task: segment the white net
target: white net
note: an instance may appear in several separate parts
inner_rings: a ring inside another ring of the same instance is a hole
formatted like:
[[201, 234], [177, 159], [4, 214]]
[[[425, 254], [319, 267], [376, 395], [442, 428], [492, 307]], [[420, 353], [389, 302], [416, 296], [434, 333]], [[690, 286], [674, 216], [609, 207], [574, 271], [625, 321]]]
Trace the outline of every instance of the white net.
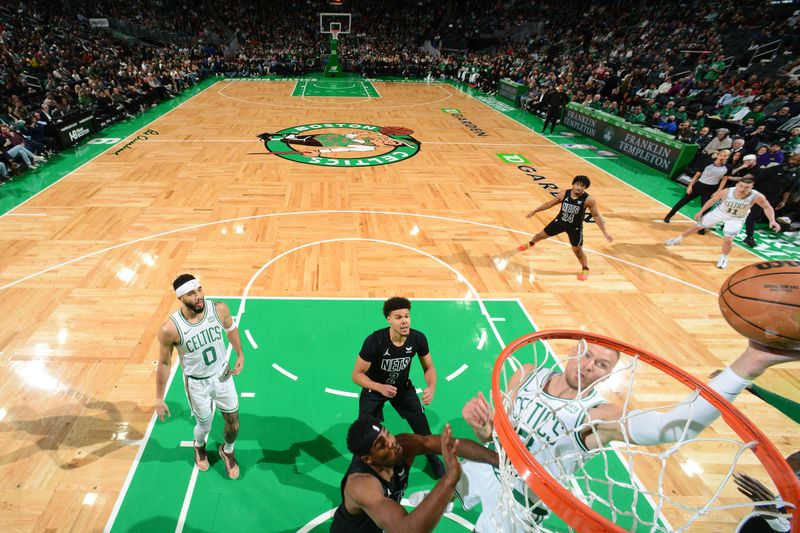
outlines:
[[[503, 410], [523, 445], [540, 465], [561, 485], [591, 510], [627, 531], [669, 532], [680, 531], [733, 531], [739, 520], [758, 506], [763, 511], [774, 510], [775, 500], [754, 502], [739, 493], [732, 479], [734, 472], [745, 472], [759, 479], [776, 495], [776, 489], [752, 451], [756, 442], [742, 442], [733, 430], [720, 420], [691, 439], [688, 434], [694, 400], [698, 394], [636, 356], [623, 356], [607, 375], [591, 385], [583, 386], [589, 379], [576, 370], [600, 345], [556, 340], [552, 345], [539, 341], [516, 351], [506, 359], [499, 384], [503, 405], [494, 408]], [[500, 486], [498, 509], [491, 516], [496, 531], [576, 531], [552, 513], [520, 477], [494, 433], [494, 440], [501, 459], [497, 477]], [[667, 411], [679, 405], [689, 405], [689, 416], [676, 443], [646, 447], [630, 444], [626, 426], [633, 409]], [[624, 437], [622, 441], [587, 449], [583, 443], [598, 440], [598, 423], [617, 424]], [[622, 409], [618, 420], [592, 420], [589, 411], [605, 403], [614, 403]], [[553, 384], [566, 382], [565, 372], [574, 372], [578, 393], [577, 398], [561, 398], [559, 388]], [[563, 361], [556, 359], [552, 353], [569, 353]]]

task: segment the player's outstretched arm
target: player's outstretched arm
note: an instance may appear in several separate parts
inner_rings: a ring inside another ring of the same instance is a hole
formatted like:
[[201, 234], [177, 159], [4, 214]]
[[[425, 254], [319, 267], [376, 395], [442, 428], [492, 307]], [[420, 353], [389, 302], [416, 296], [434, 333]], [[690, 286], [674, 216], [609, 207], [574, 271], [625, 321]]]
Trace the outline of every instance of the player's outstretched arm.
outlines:
[[156, 412], [160, 420], [163, 422], [165, 418], [171, 416], [169, 409], [165, 402], [166, 385], [170, 374], [173, 346], [181, 340], [173, 321], [169, 320], [161, 326], [157, 336], [159, 344], [159, 359], [156, 372]]
[[231, 372], [232, 375], [239, 375], [243, 368], [244, 362], [240, 333], [230, 313], [228, 306], [222, 302], [215, 302], [216, 312], [223, 324], [222, 324], [228, 339], [236, 354], [236, 362]]
[[[424, 533], [433, 531], [452, 498], [456, 483], [461, 478], [461, 468], [456, 455], [456, 449], [460, 441], [452, 439], [451, 432], [448, 424], [441, 436], [441, 450], [445, 460], [446, 472], [426, 498], [410, 514], [398, 503], [384, 495], [380, 483], [372, 476], [356, 474], [349, 478], [345, 488], [345, 497], [364, 510], [381, 529], [389, 533], [419, 532]], [[402, 435], [397, 435], [398, 441]]]
[[[445, 427], [445, 431], [440, 435], [399, 434], [395, 437], [403, 448], [406, 461], [409, 465], [418, 454], [444, 454], [445, 444], [445, 432], [452, 432], [449, 422]], [[498, 453], [470, 439], [456, 439], [455, 454], [465, 459], [488, 464], [498, 465]]]
[[535, 209], [529, 212], [526, 216], [526, 218], [531, 218], [537, 213], [551, 208], [559, 203], [563, 201], [565, 191], [561, 191], [558, 195], [554, 197], [550, 200], [542, 204]]

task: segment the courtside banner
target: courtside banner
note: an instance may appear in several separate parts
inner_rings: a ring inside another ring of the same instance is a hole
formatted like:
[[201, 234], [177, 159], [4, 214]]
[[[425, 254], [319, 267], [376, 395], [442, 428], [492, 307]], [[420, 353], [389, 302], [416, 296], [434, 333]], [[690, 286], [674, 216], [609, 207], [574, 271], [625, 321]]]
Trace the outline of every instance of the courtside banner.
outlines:
[[698, 149], [698, 145], [681, 143], [669, 135], [654, 129], [635, 126], [626, 122], [618, 117], [571, 102], [564, 111], [562, 124], [613, 149], [672, 177], [692, 161]]

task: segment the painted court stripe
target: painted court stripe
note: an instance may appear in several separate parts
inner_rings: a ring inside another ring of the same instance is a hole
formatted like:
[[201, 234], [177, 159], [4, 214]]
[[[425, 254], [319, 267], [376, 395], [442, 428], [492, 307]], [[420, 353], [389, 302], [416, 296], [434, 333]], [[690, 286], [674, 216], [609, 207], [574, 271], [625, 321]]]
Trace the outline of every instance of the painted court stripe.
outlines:
[[194, 442], [192, 441], [181, 441], [180, 443], [180, 447], [194, 447]]
[[466, 364], [462, 364], [458, 369], [446, 377], [446, 381], [450, 381], [468, 369], [468, 365]]
[[477, 350], [481, 350], [485, 347], [488, 337], [486, 329], [481, 331], [481, 336], [479, 342], [477, 346]]
[[417, 394], [421, 394], [423, 391], [424, 390], [420, 388], [416, 388], [415, 391]]
[[490, 317], [490, 320], [494, 322], [505, 322], [506, 320], [506, 318], [502, 317]]
[[251, 334], [249, 329], [245, 329], [245, 334], [253, 349], [258, 349], [258, 345], [257, 344], [254, 340]]
[[256, 396], [257, 395], [253, 392], [242, 392], [241, 395], [242, 398], [252, 398]]
[[181, 533], [184, 527], [194, 487], [196, 483], [199, 471], [196, 463], [193, 468], [192, 473], [184, 500], [175, 530], [175, 533]]
[[349, 392], [333, 389], [326, 387], [325, 392], [330, 394], [348, 397], [357, 398], [360, 396], [356, 393]]
[[294, 381], [298, 381], [298, 377], [292, 373], [286, 370], [280, 366], [276, 363], [272, 363], [272, 368], [283, 374]]

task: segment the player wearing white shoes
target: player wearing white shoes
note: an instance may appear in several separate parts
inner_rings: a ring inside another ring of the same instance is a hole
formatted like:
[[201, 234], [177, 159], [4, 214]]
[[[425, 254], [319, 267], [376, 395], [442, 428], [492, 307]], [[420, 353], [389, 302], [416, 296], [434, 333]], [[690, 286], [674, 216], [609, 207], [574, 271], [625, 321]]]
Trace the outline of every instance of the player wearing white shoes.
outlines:
[[[774, 210], [763, 194], [753, 189], [754, 180], [750, 178], [743, 178], [733, 187], [717, 191], [702, 207], [695, 217], [697, 225], [688, 229], [678, 236], [665, 242], [666, 247], [680, 244], [685, 238], [696, 233], [702, 229], [713, 229], [719, 224], [723, 224], [723, 235], [722, 254], [719, 259], [716, 266], [721, 269], [726, 267], [733, 240], [742, 228], [751, 207], [756, 204], [763, 208], [772, 229], [780, 232], [780, 227], [774, 217]], [[702, 213], [718, 203], [716, 207], [701, 217]]]
[[[239, 431], [238, 398], [232, 377], [239, 374], [243, 368], [244, 360], [239, 333], [226, 304], [205, 299], [202, 287], [197, 279], [188, 273], [175, 278], [173, 289], [182, 305], [161, 327], [158, 334], [160, 353], [156, 377], [156, 412], [162, 422], [171, 414], [164, 400], [172, 358], [173, 348], [177, 348], [183, 372], [185, 390], [191, 411], [196, 420], [194, 431], [195, 462], [200, 471], [207, 471], [209, 466], [206, 450], [206, 438], [211, 428], [215, 405], [220, 411], [224, 419], [224, 445], [219, 445], [219, 453], [229, 477], [235, 480], [239, 475], [239, 468], [234, 455], [234, 443]], [[228, 367], [226, 347], [222, 335], [223, 330], [236, 354], [236, 362], [233, 370]]]

